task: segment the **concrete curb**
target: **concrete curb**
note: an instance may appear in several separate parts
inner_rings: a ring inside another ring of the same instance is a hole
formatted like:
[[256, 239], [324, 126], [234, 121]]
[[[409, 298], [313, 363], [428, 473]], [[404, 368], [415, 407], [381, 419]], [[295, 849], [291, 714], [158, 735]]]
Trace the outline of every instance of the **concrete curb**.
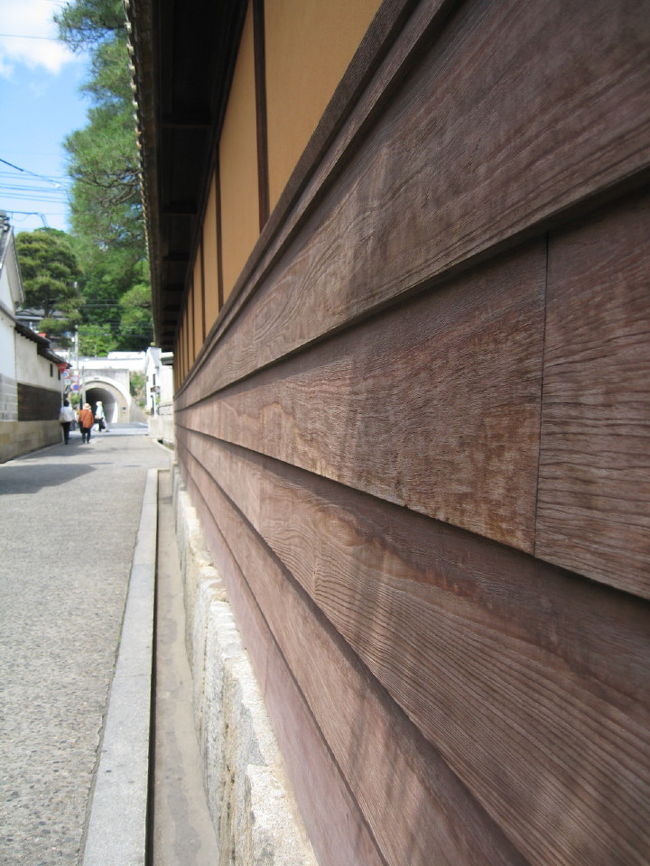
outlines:
[[149, 469], [147, 476], [140, 521], [131, 572], [116, 669], [111, 689], [87, 830], [82, 866], [144, 866], [146, 858], [153, 644], [157, 525], [158, 469]]

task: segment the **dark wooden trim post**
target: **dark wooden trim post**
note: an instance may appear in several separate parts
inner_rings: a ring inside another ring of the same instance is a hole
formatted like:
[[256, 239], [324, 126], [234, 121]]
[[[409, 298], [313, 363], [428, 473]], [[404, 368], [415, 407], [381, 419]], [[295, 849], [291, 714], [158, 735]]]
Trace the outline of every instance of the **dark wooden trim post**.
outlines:
[[222, 232], [221, 209], [220, 166], [220, 160], [217, 158], [215, 166], [215, 205], [216, 227], [217, 267], [218, 311], [222, 309], [224, 301], [223, 263], [222, 265], [223, 251]]
[[253, 0], [254, 52], [256, 107], [257, 149], [258, 171], [259, 206], [259, 225], [261, 231], [269, 217], [269, 186], [268, 163], [267, 122], [266, 89], [265, 51], [264, 6], [264, 0]]

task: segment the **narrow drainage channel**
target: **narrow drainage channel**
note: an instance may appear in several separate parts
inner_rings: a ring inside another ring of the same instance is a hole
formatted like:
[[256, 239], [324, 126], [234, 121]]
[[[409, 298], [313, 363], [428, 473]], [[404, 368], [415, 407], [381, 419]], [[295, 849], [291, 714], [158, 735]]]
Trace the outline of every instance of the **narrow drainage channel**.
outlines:
[[192, 700], [192, 678], [186, 652], [183, 590], [174, 525], [170, 471], [160, 471], [158, 498], [158, 532], [156, 598], [152, 739], [147, 866], [214, 866], [218, 861], [218, 847], [204, 789], [201, 758], [194, 724]]

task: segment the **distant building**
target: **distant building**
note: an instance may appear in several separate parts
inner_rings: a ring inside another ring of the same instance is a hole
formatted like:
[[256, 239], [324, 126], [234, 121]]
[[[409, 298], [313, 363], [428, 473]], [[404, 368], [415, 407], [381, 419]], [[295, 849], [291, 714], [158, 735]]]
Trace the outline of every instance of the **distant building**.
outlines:
[[173, 421], [173, 352], [162, 352], [160, 348], [151, 347], [146, 351], [145, 367], [148, 423], [151, 436], [160, 442], [172, 446], [175, 440]]
[[98, 400], [102, 401], [108, 424], [136, 422], [144, 423], [146, 419], [144, 410], [130, 392], [133, 374], [139, 374], [143, 381], [145, 373], [145, 352], [121, 352], [117, 351], [101, 357], [82, 357], [75, 359], [70, 355], [73, 366], [71, 373], [71, 391], [78, 394], [82, 400], [89, 402], [94, 409]]
[[[40, 333], [39, 325], [45, 314], [44, 309], [25, 308], [21, 306], [16, 312], [16, 320], [21, 324], [35, 332]], [[64, 314], [58, 311], [53, 311], [48, 317], [55, 320], [62, 320], [66, 318]]]
[[14, 235], [6, 215], [0, 211], [0, 462], [61, 440], [58, 416], [64, 385], [62, 373], [68, 366], [66, 361], [52, 350], [48, 341], [17, 320], [16, 307], [24, 300], [24, 295], [16, 253]]

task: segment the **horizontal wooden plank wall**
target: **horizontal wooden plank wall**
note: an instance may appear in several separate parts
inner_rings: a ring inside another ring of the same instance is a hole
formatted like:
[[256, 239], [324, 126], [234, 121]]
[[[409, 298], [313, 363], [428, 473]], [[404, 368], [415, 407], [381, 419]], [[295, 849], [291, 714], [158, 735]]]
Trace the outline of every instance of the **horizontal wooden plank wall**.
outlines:
[[499, 863], [546, 866], [606, 866], [650, 863], [650, 602], [650, 451], [650, 294], [648, 287], [650, 128], [650, 2], [588, 0], [572, 3], [418, 2], [299, 185], [270, 221], [177, 398], [178, 458], [252, 654], [310, 833], [323, 866]]
[[[220, 521], [229, 507], [213, 478], [364, 663], [485, 808], [507, 831], [527, 860], [539, 863], [610, 863], [623, 853], [622, 862], [643, 863], [650, 839], [644, 815], [650, 767], [647, 665], [650, 610], [625, 596], [565, 574], [522, 555], [397, 508], [389, 509], [371, 498], [196, 434], [185, 433], [184, 445], [193, 456], [185, 465]], [[256, 587], [257, 602], [269, 617], [269, 607], [277, 603], [277, 641], [284, 643], [283, 625], [300, 644], [290, 662], [295, 676], [299, 664], [307, 665], [298, 681], [305, 692], [322, 690], [324, 677], [341, 677], [340, 664], [326, 654], [303, 658], [314, 640], [301, 634], [310, 630], [310, 616], [291, 614], [279, 578], [269, 587], [271, 564], [257, 562], [243, 570]], [[255, 543], [251, 529], [232, 526], [229, 534], [245, 558]], [[431, 790], [418, 796], [421, 810], [431, 809], [430, 824], [436, 826]], [[407, 833], [413, 825], [398, 811], [387, 837], [394, 838], [403, 822]], [[363, 799], [386, 794], [374, 778], [369, 790], [355, 791]], [[339, 736], [344, 700], [340, 701], [328, 741]], [[564, 823], [573, 827], [570, 840], [547, 831]], [[349, 723], [367, 730], [354, 712]], [[399, 859], [399, 845], [389, 863], [413, 862]], [[445, 782], [439, 778], [435, 793], [440, 798]], [[465, 820], [465, 808], [456, 804], [459, 820]], [[340, 762], [348, 768], [354, 753]], [[332, 694], [344, 694], [340, 682]], [[584, 794], [576, 797], [576, 781]]]
[[539, 501], [536, 547], [537, 555], [639, 595], [650, 596], [650, 196], [647, 192], [551, 238], [549, 250], [549, 269]]
[[539, 433], [546, 244], [544, 240], [519, 252], [335, 337], [305, 355], [299, 355], [182, 412], [183, 425], [265, 453], [419, 511], [532, 551]]
[[[377, 866], [384, 862], [344, 778], [340, 773], [298, 686], [286, 659], [280, 650], [225, 536], [224, 532], [236, 542], [240, 527], [236, 525], [236, 517], [229, 508], [215, 510], [214, 495], [209, 487], [204, 497], [205, 483], [198, 487], [189, 476], [190, 487], [206, 530], [206, 535], [228, 589], [229, 598], [246, 639], [247, 647], [266, 703], [273, 716], [276, 734], [298, 796], [312, 843], [317, 851], [327, 852], [326, 862], [336, 866], [346, 866], [351, 861]], [[194, 473], [197, 483], [202, 481], [200, 474]], [[215, 512], [219, 518], [219, 525], [215, 519]]]
[[[519, 864], [525, 862], [418, 731], [393, 706], [336, 633], [323, 620], [261, 541], [197, 460], [188, 459], [189, 476], [200, 490], [212, 520], [219, 523], [229, 540], [230, 555], [234, 556], [302, 693], [317, 726], [336, 763], [344, 768], [342, 776], [358, 802], [359, 817], [349, 822], [356, 834], [367, 823], [381, 850], [382, 861], [392, 864], [407, 863], [419, 866], [432, 863], [482, 862]], [[321, 847], [319, 863], [375, 862], [357, 851], [357, 859], [351, 859], [349, 843], [337, 852], [329, 839]], [[341, 832], [335, 822], [323, 821], [325, 815], [331, 816], [326, 803], [336, 801], [335, 791], [321, 789], [316, 835]], [[302, 730], [292, 726], [290, 736], [302, 738]], [[279, 707], [280, 719], [291, 710], [291, 705]], [[241, 577], [232, 589], [235, 597], [240, 593]], [[295, 757], [303, 762], [309, 753], [303, 749]], [[266, 675], [268, 691], [276, 691]], [[257, 647], [248, 643], [254, 656]]]
[[[181, 398], [181, 405], [189, 404], [243, 377], [423, 283], [557, 219], [566, 210], [578, 206], [650, 167], [649, 45], [646, 37], [650, 3], [628, 0], [613, 7], [607, 0], [573, 3], [465, 2], [438, 39], [434, 39], [440, 0], [420, 3], [395, 45], [276, 235], [257, 251], [249, 282], [254, 294], [235, 330], [216, 328], [212, 347]], [[385, 108], [386, 90], [406, 76], [402, 63], [411, 74]]]

